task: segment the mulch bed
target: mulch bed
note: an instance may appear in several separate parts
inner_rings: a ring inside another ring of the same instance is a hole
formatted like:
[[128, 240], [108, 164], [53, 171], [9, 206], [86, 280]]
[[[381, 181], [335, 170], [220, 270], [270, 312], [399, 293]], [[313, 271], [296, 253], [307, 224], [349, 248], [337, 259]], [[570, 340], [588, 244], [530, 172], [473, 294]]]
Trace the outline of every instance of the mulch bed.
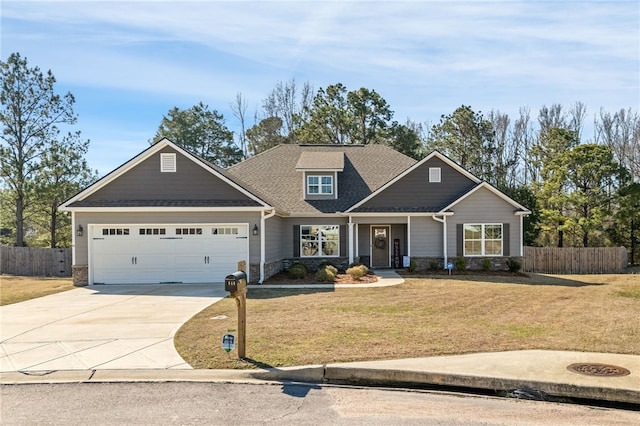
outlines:
[[308, 273], [306, 277], [301, 279], [291, 279], [286, 272], [281, 272], [271, 277], [264, 282], [265, 285], [272, 285], [315, 284], [325, 284], [329, 285], [338, 284], [364, 284], [373, 283], [378, 281], [378, 277], [373, 274], [366, 275], [357, 280], [353, 279], [349, 274], [339, 274], [337, 275], [334, 283], [319, 283], [315, 278], [314, 273]]

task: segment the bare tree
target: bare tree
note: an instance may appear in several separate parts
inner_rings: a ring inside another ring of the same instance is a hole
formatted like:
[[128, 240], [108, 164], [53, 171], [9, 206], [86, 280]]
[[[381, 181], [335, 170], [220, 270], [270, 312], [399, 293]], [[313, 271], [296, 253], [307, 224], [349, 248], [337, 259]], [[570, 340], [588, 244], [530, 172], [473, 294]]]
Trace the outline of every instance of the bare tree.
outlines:
[[238, 92], [236, 95], [235, 101], [230, 104], [231, 111], [235, 117], [239, 120], [241, 129], [240, 133], [238, 136], [238, 141], [244, 158], [247, 158], [247, 145], [246, 126], [246, 122], [247, 100], [243, 97], [241, 92]]

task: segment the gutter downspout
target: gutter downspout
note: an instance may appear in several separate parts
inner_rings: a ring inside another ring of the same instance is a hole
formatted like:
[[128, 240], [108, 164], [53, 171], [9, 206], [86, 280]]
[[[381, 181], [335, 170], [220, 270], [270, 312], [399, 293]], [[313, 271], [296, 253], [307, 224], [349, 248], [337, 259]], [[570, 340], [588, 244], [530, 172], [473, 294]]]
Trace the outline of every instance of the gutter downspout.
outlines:
[[260, 227], [262, 231], [260, 235], [260, 273], [259, 284], [263, 284], [265, 277], [265, 270], [266, 256], [265, 252], [266, 240], [266, 230], [265, 226], [266, 220], [274, 216], [276, 212], [274, 208], [268, 215], [265, 215], [265, 211], [263, 209], [261, 212]]
[[443, 268], [446, 269], [447, 267], [448, 260], [447, 245], [447, 228], [446, 215], [443, 215], [442, 218], [438, 218], [435, 215], [431, 218], [443, 224], [443, 253], [444, 263]]
[[411, 216], [407, 216], [407, 255], [410, 260], [411, 256]]

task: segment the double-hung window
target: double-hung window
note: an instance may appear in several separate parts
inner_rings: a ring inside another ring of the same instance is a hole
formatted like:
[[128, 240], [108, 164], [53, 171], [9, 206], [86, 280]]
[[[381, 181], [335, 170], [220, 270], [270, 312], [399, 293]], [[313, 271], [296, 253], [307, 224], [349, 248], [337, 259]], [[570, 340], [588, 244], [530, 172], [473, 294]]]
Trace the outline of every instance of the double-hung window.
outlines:
[[339, 252], [340, 242], [339, 243], [340, 234], [338, 225], [300, 225], [300, 253], [301, 257], [335, 257], [339, 256]]
[[333, 176], [327, 175], [320, 176], [314, 175], [307, 175], [307, 194], [312, 195], [333, 195]]
[[503, 224], [464, 224], [464, 256], [502, 256], [503, 248]]

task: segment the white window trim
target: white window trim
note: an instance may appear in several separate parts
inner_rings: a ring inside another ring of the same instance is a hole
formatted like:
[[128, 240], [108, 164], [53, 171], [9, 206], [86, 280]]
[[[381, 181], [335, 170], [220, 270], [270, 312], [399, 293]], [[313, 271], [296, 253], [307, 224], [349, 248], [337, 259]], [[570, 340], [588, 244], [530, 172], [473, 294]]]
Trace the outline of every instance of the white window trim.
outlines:
[[[315, 258], [336, 257], [340, 257], [340, 225], [310, 225], [306, 224], [304, 225], [300, 225], [299, 239], [300, 253], [300, 257], [309, 258]], [[317, 227], [319, 234], [317, 240], [317, 245], [318, 249], [316, 254], [310, 255], [304, 255], [304, 250], [303, 235], [302, 228], [304, 227]], [[321, 237], [320, 233], [321, 229], [327, 227], [337, 227], [337, 240], [325, 240]], [[335, 242], [337, 247], [336, 248], [336, 253], [331, 255], [322, 255], [322, 244], [326, 241]]]
[[[306, 177], [306, 194], [309, 196], [334, 196], [334, 175], [317, 175], [307, 174]], [[313, 194], [309, 189], [313, 186], [317, 186], [319, 192]], [[322, 178], [326, 178], [330, 179], [330, 184], [322, 184]], [[311, 184], [310, 179], [314, 177], [318, 179], [318, 184]], [[328, 188], [331, 192], [322, 192], [323, 187]]]
[[[494, 257], [498, 257], [503, 256], [504, 250], [504, 227], [502, 223], [465, 223], [462, 230], [463, 234], [462, 238], [463, 240], [463, 253], [465, 257], [485, 257], [489, 256]], [[484, 244], [488, 241], [499, 241], [496, 239], [485, 239], [485, 226], [500, 226], [501, 232], [500, 245], [501, 243], [501, 249], [499, 254], [486, 254], [485, 249], [486, 245]], [[469, 239], [469, 240], [465, 238], [465, 228], [468, 226], [481, 226], [481, 234], [480, 239]], [[481, 241], [481, 254], [467, 254], [466, 245], [467, 241]]]
[[176, 172], [176, 153], [160, 153], [161, 173], [169, 173]]
[[440, 183], [441, 181], [441, 168], [439, 167], [430, 167], [429, 170], [429, 182], [432, 183]]

